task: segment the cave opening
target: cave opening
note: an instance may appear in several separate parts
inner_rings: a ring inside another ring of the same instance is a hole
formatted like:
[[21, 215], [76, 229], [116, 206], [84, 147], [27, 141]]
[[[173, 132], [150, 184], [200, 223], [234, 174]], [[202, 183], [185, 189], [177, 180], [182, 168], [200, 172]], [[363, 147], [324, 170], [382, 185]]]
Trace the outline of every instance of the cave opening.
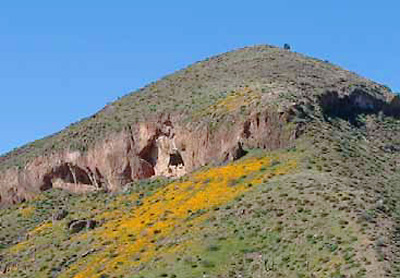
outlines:
[[64, 164], [52, 169], [49, 173], [44, 176], [42, 185], [40, 186], [40, 190], [43, 191], [51, 189], [55, 180], [60, 180], [66, 183], [93, 185], [93, 180], [85, 170], [77, 166], [68, 163], [64, 163]]
[[178, 167], [179, 166], [183, 166], [185, 165], [183, 159], [181, 155], [178, 151], [175, 152], [170, 154], [169, 162], [168, 166], [174, 166]]
[[158, 148], [155, 140], [151, 140], [153, 141], [145, 147], [143, 149], [139, 154], [139, 157], [144, 160], [146, 161], [153, 167], [157, 164], [158, 156]]

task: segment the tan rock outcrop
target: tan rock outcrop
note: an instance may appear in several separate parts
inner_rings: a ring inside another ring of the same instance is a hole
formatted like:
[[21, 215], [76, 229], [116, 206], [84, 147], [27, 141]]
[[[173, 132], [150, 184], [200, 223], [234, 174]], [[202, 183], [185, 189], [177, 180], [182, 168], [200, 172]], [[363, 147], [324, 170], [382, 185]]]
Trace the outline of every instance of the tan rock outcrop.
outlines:
[[238, 147], [273, 149], [288, 146], [295, 138], [295, 129], [288, 129], [286, 125], [288, 114], [267, 111], [252, 115], [246, 119], [233, 119], [234, 123], [230, 125], [223, 123], [216, 129], [212, 131], [207, 124], [183, 124], [180, 116], [163, 115], [149, 121], [134, 125], [117, 134], [113, 134], [96, 144], [85, 153], [67, 150], [35, 158], [22, 169], [13, 168], [0, 173], [0, 195], [2, 204], [16, 203], [31, 198], [41, 191], [53, 188], [59, 188], [78, 193], [88, 192], [97, 190], [116, 191], [122, 188], [126, 184], [136, 180], [155, 176], [178, 177], [210, 162], [217, 162], [239, 158]]

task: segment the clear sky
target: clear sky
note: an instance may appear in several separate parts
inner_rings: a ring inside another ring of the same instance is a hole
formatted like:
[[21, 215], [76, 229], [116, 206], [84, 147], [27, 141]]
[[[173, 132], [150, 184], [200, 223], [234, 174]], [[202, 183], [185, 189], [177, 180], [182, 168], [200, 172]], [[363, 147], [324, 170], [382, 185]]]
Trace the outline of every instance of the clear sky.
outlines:
[[226, 0], [179, 1], [89, 0], [82, 1], [17, 0], [1, 2], [0, 10], [0, 153], [60, 130], [69, 124], [94, 113], [108, 103], [125, 94], [178, 69], [212, 55], [248, 45], [259, 44], [272, 44], [280, 46], [287, 42], [295, 51], [327, 60], [391, 87], [395, 91], [400, 91], [400, 23], [399, 19], [400, 2], [396, 0], [324, 0], [283, 1], [253, 0], [242, 1]]

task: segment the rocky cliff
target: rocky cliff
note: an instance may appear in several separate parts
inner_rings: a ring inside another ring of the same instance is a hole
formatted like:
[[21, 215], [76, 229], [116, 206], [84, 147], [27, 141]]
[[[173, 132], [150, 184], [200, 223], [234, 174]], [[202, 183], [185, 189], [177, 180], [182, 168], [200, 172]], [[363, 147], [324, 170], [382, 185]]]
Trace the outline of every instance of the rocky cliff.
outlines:
[[219, 163], [237, 159], [245, 154], [244, 148], [256, 148], [275, 149], [289, 146], [296, 137], [296, 126], [287, 128], [288, 114], [273, 113], [267, 111], [251, 116], [245, 120], [233, 119], [230, 127], [223, 126], [212, 132], [208, 126], [193, 126], [193, 124], [182, 124], [179, 118], [169, 115], [163, 115], [151, 121], [132, 125], [124, 131], [110, 136], [106, 139], [97, 143], [86, 152], [66, 150], [58, 152], [45, 156], [40, 156], [27, 163], [22, 169], [14, 168], [8, 169], [0, 174], [1, 198], [3, 203], [16, 203], [30, 198], [39, 192], [53, 187], [65, 189], [74, 192], [86, 192], [98, 190], [116, 191], [133, 181], [154, 176], [179, 177], [195, 169], [210, 163]]
[[54, 187], [76, 192], [84, 192], [100, 190], [117, 191], [133, 181], [154, 176], [178, 177], [210, 163], [221, 163], [239, 158], [245, 154], [247, 149], [258, 148], [272, 150], [291, 146], [296, 138], [301, 135], [304, 125], [317, 117], [327, 120], [337, 117], [348, 120], [356, 126], [358, 114], [384, 114], [399, 117], [399, 100], [384, 86], [374, 83], [326, 62], [313, 59], [285, 50], [268, 46], [255, 46], [220, 55], [195, 64], [127, 96], [106, 107], [97, 114], [74, 125], [59, 133], [16, 150], [0, 158], [0, 204], [17, 203], [31, 198], [40, 192]]

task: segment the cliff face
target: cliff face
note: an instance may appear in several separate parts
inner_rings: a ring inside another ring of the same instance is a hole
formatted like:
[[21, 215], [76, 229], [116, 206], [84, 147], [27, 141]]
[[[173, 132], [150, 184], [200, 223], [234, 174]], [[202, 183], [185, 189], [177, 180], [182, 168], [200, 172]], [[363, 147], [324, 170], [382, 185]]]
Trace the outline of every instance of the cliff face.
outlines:
[[296, 137], [296, 125], [287, 126], [289, 114], [266, 111], [262, 113], [257, 113], [243, 120], [233, 118], [230, 126], [223, 122], [217, 130], [211, 130], [208, 125], [199, 126], [190, 124], [183, 124], [179, 116], [164, 115], [148, 122], [141, 123], [131, 126], [122, 132], [111, 136], [97, 144], [86, 152], [74, 151], [67, 150], [47, 156], [41, 156], [28, 163], [23, 169], [11, 168], [0, 174], [1, 201], [4, 204], [16, 203], [32, 197], [38, 192], [52, 188], [60, 188], [79, 193], [99, 190], [116, 191], [132, 181], [154, 176], [179, 177], [209, 163], [218, 163], [239, 158], [246, 153], [242, 148], [254, 148], [275, 149], [289, 146]]
[[399, 118], [399, 101], [387, 88], [330, 64], [270, 46], [257, 46], [220, 55], [196, 64], [163, 79], [117, 101], [90, 118], [35, 144], [25, 146], [0, 158], [0, 204], [17, 203], [33, 197], [39, 192], [55, 187], [74, 192], [84, 192], [100, 190], [116, 191], [135, 180], [156, 176], [179, 177], [209, 163], [221, 163], [228, 160], [234, 160], [244, 155], [246, 149], [259, 148], [270, 150], [291, 146], [306, 124], [318, 117], [327, 121], [336, 117], [347, 120], [356, 126], [358, 114], [374, 114], [383, 113]]

